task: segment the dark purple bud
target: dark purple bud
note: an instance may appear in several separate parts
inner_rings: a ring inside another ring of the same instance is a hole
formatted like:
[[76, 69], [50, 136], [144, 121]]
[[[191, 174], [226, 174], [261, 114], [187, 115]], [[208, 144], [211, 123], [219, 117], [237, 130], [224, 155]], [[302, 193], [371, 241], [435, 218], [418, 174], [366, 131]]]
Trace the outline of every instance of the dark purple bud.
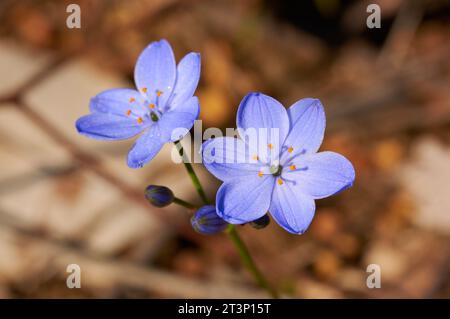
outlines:
[[207, 205], [209, 206], [204, 206], [197, 210], [191, 219], [191, 224], [194, 229], [195, 230], [200, 233], [209, 235], [221, 232], [227, 227], [228, 223], [218, 216], [216, 212], [215, 206], [211, 205]]
[[173, 193], [169, 188], [162, 186], [152, 185], [148, 185], [145, 191], [145, 196], [148, 201], [153, 205], [157, 207], [164, 207], [170, 204], [174, 201], [174, 197]]
[[270, 217], [267, 215], [269, 214], [266, 214], [260, 218], [249, 223], [251, 226], [257, 229], [261, 229], [267, 227], [270, 223]]

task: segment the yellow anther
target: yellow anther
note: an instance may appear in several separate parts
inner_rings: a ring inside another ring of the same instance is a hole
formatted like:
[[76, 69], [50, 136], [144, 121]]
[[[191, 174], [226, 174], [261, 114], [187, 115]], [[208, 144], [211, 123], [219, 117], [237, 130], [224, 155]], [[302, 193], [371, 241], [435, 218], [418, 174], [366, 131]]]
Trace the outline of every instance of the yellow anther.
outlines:
[[271, 143], [269, 143], [268, 146], [269, 149], [272, 149], [273, 148], [273, 144]]
[[154, 109], [155, 108], [155, 104], [151, 103], [148, 105], [149, 108]]
[[290, 168], [292, 170], [296, 170], [296, 165], [291, 165]]
[[140, 117], [139, 116], [137, 120], [139, 124], [142, 124], [143, 123], [143, 119]]
[[143, 89], [142, 87], [142, 91], [143, 93], [147, 93], [147, 89], [148, 90], [145, 86]]
[[129, 116], [130, 116], [131, 112], [131, 110], [127, 110], [126, 115]]
[[294, 148], [293, 147], [289, 147], [288, 149], [288, 153], [292, 153], [294, 150]]
[[131, 103], [135, 101], [135, 98], [131, 97], [129, 100], [130, 104]]
[[156, 94], [158, 97], [162, 95], [163, 93], [163, 92], [158, 90], [156, 93]]
[[280, 177], [277, 181], [279, 185], [282, 185], [283, 183], [283, 181]]
[[256, 155], [253, 155], [252, 159], [257, 161], [258, 159], [259, 161], [259, 156], [255, 154]]
[[262, 171], [259, 171], [258, 174], [259, 177], [263, 177], [263, 175], [264, 175]]

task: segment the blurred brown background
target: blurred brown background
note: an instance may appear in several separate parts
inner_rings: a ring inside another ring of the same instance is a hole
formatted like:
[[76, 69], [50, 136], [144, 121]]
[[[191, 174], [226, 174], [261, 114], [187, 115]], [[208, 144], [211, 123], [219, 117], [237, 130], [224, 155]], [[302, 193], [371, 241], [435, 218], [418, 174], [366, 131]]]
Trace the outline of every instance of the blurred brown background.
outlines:
[[[97, 142], [76, 134], [74, 120], [88, 112], [89, 98], [107, 88], [131, 86], [135, 58], [149, 42], [165, 37], [171, 42], [178, 59], [191, 50], [202, 53], [202, 79], [197, 92], [201, 101], [203, 126], [233, 127], [238, 103], [248, 91], [262, 91], [289, 105], [303, 97], [320, 97], [326, 109], [328, 125], [323, 149], [341, 152], [353, 162], [358, 173], [354, 187], [337, 196], [319, 201], [315, 218], [308, 232], [301, 236], [289, 235], [274, 223], [262, 231], [245, 226], [239, 228], [260, 266], [286, 297], [302, 298], [391, 297], [450, 297], [450, 147], [450, 3], [446, 1], [364, 1], [318, 0], [314, 1], [214, 0], [19, 1], [1, 0], [0, 11], [0, 297], [265, 297], [243, 268], [233, 247], [225, 236], [201, 237], [190, 229], [187, 212], [177, 207], [154, 209], [143, 200], [143, 190], [148, 183], [169, 185], [179, 197], [198, 202], [184, 168], [169, 161], [171, 147], [166, 147], [151, 164], [136, 172], [125, 165], [126, 152], [133, 142]], [[382, 266], [382, 289], [366, 288], [366, 267], [373, 262]], [[82, 266], [82, 289], [66, 288], [66, 265], [74, 263]], [[66, 5], [77, 2], [81, 8], [81, 29], [66, 28]], [[366, 28], [367, 4], [378, 3], [381, 7], [382, 29]], [[211, 196], [219, 184], [197, 165]]]

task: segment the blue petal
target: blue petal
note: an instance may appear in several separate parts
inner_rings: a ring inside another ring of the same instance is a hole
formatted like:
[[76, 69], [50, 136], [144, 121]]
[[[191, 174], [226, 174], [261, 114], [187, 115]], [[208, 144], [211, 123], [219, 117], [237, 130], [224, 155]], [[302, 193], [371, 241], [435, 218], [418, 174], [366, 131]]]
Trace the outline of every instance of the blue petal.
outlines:
[[[170, 44], [165, 40], [159, 40], [161, 41], [151, 43], [149, 46], [145, 48], [138, 58], [136, 63], [134, 75], [137, 88], [141, 93], [144, 88], [146, 88], [148, 93], [142, 93], [147, 96], [150, 102], [154, 102], [158, 100], [158, 106], [163, 109], [173, 90], [176, 78], [176, 67], [174, 55]], [[157, 90], [163, 92], [162, 95], [157, 98]]]
[[199, 103], [197, 97], [192, 97], [178, 108], [176, 110], [167, 112], [163, 114], [158, 123], [160, 127], [161, 134], [163, 139], [167, 141], [177, 141], [184, 137], [189, 131], [192, 127], [199, 114]]
[[108, 113], [122, 116], [126, 116], [128, 110], [132, 110], [134, 114], [135, 113], [141, 115], [146, 111], [140, 101], [142, 97], [138, 91], [130, 89], [112, 89], [104, 91], [100, 93], [91, 99], [90, 104], [90, 108], [91, 112]]
[[316, 199], [324, 198], [335, 194], [343, 190], [352, 186], [355, 178], [355, 172], [351, 162], [341, 155], [333, 152], [321, 152], [315, 154], [300, 156], [293, 161], [297, 169], [296, 171], [283, 170], [283, 177], [294, 180], [298, 188], [303, 192], [311, 196]]
[[200, 111], [200, 107], [198, 98], [195, 96], [193, 96], [177, 105], [177, 107], [170, 111], [174, 112], [189, 113], [191, 118], [197, 119], [199, 115]]
[[200, 54], [198, 53], [191, 52], [184, 57], [179, 63], [177, 69], [177, 76], [175, 85], [169, 104], [172, 110], [176, 109], [180, 105], [193, 96], [198, 84], [200, 76], [200, 67], [201, 65]]
[[130, 168], [141, 168], [155, 156], [160, 150], [164, 144], [168, 140], [164, 140], [161, 135], [160, 127], [155, 123], [137, 140], [131, 149], [128, 154], [127, 163]]
[[272, 98], [261, 93], [249, 93], [242, 101], [239, 107], [237, 115], [237, 126], [242, 139], [246, 140], [245, 135], [245, 130], [273, 129], [277, 130], [276, 135], [270, 135], [271, 131], [267, 132], [266, 136], [262, 136], [259, 131], [257, 132], [259, 139], [258, 143], [260, 156], [267, 152], [267, 145], [271, 143], [272, 153], [278, 156], [278, 152], [281, 148], [283, 142], [288, 134], [290, 125], [288, 116], [286, 110], [279, 102]]
[[288, 110], [292, 125], [291, 130], [284, 144], [287, 147], [292, 147], [294, 151], [293, 150], [292, 156], [300, 153], [315, 153], [319, 148], [323, 140], [325, 128], [325, 115], [323, 107], [321, 103], [318, 99], [312, 99], [309, 98], [300, 100], [291, 106]]
[[304, 115], [305, 111], [307, 111], [310, 106], [316, 103], [321, 103], [319, 99], [313, 98], [304, 98], [299, 100], [292, 105], [287, 109], [288, 114], [291, 125], [291, 127], [293, 127], [296, 121]]
[[276, 185], [273, 192], [271, 205], [269, 209], [270, 213], [277, 223], [286, 230], [291, 233], [298, 234], [304, 233], [309, 226], [314, 216], [315, 210], [315, 203], [313, 198], [300, 192], [297, 187], [287, 182], [286, 182], [281, 185]]
[[203, 163], [208, 171], [217, 178], [223, 181], [231, 181], [236, 178], [247, 176], [251, 178], [258, 176], [259, 169], [261, 165], [255, 162], [251, 163], [251, 159], [252, 153], [248, 146], [242, 140], [230, 137], [219, 137], [217, 138], [211, 139], [203, 143], [202, 150]]
[[120, 140], [132, 137], [140, 133], [145, 127], [145, 125], [137, 123], [136, 119], [105, 113], [93, 113], [77, 119], [76, 126], [79, 133], [94, 139], [105, 140]]
[[236, 179], [232, 181], [224, 183], [219, 189], [216, 196], [216, 208], [219, 216], [231, 224], [241, 224], [253, 221], [263, 216], [268, 210], [270, 205], [271, 195], [274, 185], [274, 178], [271, 176], [266, 176], [260, 177], [256, 176], [252, 178], [250, 177]]

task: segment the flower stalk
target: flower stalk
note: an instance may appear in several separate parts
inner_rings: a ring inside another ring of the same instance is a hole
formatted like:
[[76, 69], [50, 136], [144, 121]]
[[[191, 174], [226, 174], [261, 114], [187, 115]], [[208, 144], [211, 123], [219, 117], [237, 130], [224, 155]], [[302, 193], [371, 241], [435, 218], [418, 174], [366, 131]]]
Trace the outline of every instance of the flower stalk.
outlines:
[[187, 155], [184, 150], [180, 141], [176, 141], [175, 145], [182, 159], [188, 174], [190, 177], [197, 192], [205, 205], [209, 203], [208, 199], [198, 178], [191, 164]]
[[240, 255], [242, 261], [246, 267], [253, 276], [259, 286], [266, 290], [273, 298], [279, 298], [277, 291], [271, 286], [263, 274], [256, 265], [252, 257], [251, 256], [249, 251], [245, 244], [242, 240], [237, 231], [235, 225], [229, 224], [228, 228], [225, 231], [236, 247]]
[[174, 197], [173, 202], [174, 203], [181, 206], [186, 208], [189, 209], [195, 209], [199, 208], [198, 206], [183, 200], [176, 197]]
[[[264, 289], [274, 298], [280, 298], [277, 292], [269, 283], [262, 272], [258, 268], [250, 254], [249, 250], [237, 232], [235, 225], [229, 224], [225, 232], [229, 237], [238, 251], [239, 254], [244, 265], [252, 275], [259, 286]], [[182, 159], [188, 173], [197, 192], [205, 205], [209, 204], [209, 201], [199, 180], [184, 150], [180, 141], [176, 141], [175, 145]], [[173, 202], [187, 208], [192, 208], [196, 206], [179, 199], [177, 199]]]

